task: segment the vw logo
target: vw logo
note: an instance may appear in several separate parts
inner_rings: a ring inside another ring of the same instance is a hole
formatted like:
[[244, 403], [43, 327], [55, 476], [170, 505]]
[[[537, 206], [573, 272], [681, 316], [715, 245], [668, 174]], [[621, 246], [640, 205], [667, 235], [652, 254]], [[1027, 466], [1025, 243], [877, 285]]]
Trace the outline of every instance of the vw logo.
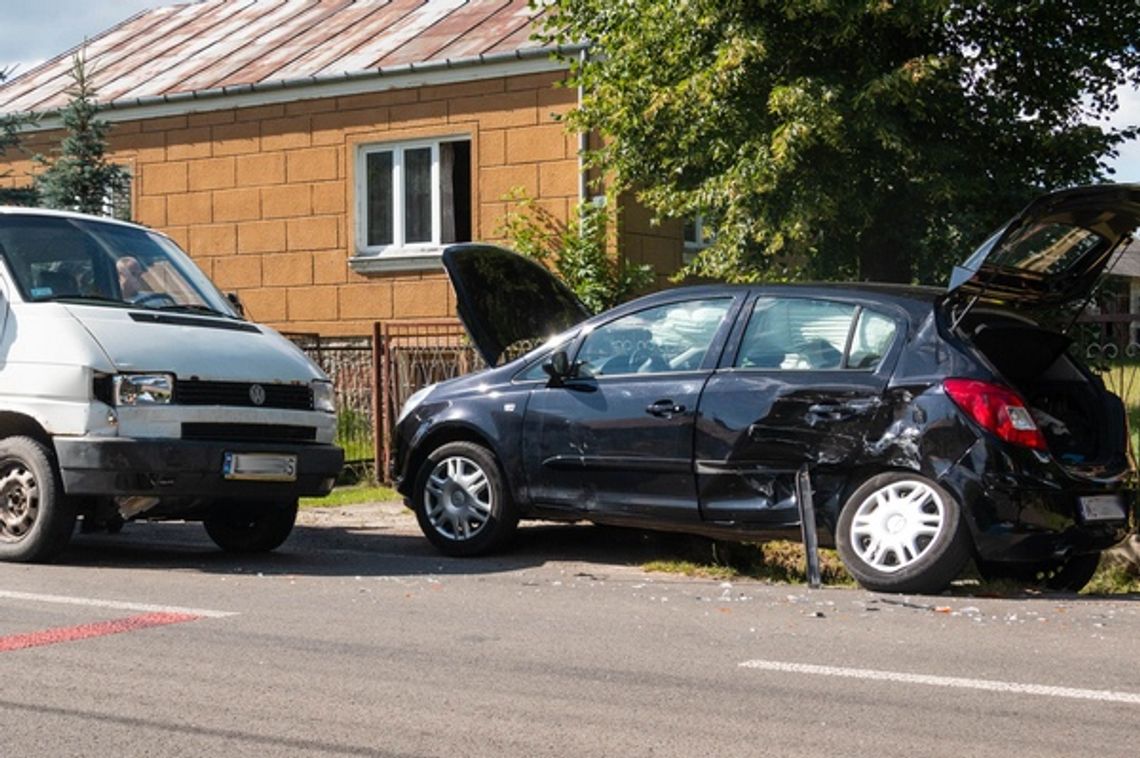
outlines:
[[257, 406], [263, 405], [266, 400], [266, 390], [259, 384], [252, 384], [249, 390], [249, 397], [252, 403]]

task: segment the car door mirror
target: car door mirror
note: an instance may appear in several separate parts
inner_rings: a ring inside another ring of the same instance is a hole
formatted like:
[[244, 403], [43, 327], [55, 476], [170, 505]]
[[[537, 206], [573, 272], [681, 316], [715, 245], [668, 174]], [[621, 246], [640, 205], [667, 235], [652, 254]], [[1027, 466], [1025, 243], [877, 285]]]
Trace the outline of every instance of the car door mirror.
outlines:
[[224, 293], [228, 302], [234, 309], [238, 315], [244, 317], [245, 313], [244, 306], [239, 297], [237, 292], [232, 291]]
[[560, 386], [566, 378], [570, 377], [572, 373], [572, 366], [568, 356], [564, 350], [559, 350], [554, 352], [548, 361], [544, 362], [542, 368], [550, 377], [552, 386]]

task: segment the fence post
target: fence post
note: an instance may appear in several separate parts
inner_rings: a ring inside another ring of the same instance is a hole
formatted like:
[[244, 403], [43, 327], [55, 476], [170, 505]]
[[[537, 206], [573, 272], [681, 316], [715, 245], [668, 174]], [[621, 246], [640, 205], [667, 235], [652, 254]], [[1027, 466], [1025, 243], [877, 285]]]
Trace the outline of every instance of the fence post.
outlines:
[[386, 371], [387, 361], [385, 356], [387, 345], [380, 322], [373, 322], [372, 351], [373, 375], [372, 397], [373, 411], [373, 443], [375, 480], [379, 483], [386, 483], [389, 479], [387, 463], [389, 459], [389, 436], [387, 420], [388, 392], [388, 384]]
[[798, 470], [795, 480], [796, 499], [800, 517], [803, 542], [805, 553], [806, 572], [809, 588], [818, 590], [821, 586], [821, 574], [819, 560], [818, 541], [813, 498], [809, 467], [806, 463]]

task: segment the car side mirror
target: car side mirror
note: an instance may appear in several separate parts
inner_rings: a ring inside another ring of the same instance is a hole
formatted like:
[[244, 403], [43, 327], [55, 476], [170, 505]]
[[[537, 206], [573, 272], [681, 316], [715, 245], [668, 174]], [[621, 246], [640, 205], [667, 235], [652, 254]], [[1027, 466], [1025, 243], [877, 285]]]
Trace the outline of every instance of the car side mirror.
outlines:
[[236, 311], [239, 315], [244, 317], [245, 314], [244, 307], [237, 293], [232, 291], [225, 293], [225, 298]]
[[572, 371], [572, 367], [566, 352], [562, 350], [558, 350], [551, 356], [550, 360], [543, 363], [542, 368], [551, 378], [551, 382], [553, 386], [560, 386], [566, 378], [570, 377]]

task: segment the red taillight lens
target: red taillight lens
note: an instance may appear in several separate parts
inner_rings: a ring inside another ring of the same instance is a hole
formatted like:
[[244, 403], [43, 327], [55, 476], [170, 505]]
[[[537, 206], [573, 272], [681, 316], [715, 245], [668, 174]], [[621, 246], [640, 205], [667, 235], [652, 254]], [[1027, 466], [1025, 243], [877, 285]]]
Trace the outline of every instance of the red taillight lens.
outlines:
[[1038, 429], [1022, 398], [1015, 391], [1003, 386], [973, 379], [946, 379], [943, 384], [945, 391], [958, 406], [978, 424], [1001, 439], [1014, 444], [1040, 450], [1047, 450], [1047, 444], [1042, 432]]

